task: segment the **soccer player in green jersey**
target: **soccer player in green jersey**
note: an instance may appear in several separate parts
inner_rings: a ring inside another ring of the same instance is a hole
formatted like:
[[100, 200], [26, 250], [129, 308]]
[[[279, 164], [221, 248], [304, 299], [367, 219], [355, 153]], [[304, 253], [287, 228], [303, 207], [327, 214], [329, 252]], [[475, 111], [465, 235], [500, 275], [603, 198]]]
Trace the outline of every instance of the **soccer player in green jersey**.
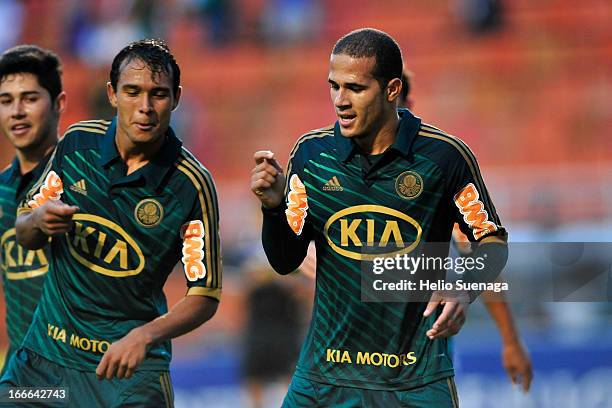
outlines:
[[[159, 40], [141, 40], [128, 45], [117, 54], [111, 66], [108, 96], [118, 115], [111, 121], [95, 120], [76, 123], [70, 127], [56, 149], [43, 175], [20, 207], [16, 226], [18, 242], [29, 248], [38, 248], [52, 236], [49, 273], [36, 314], [21, 348], [11, 360], [2, 386], [52, 386], [68, 388], [70, 403], [77, 407], [135, 406], [158, 407], [173, 405], [169, 370], [171, 356], [170, 339], [195, 329], [213, 316], [217, 308], [221, 290], [221, 270], [216, 192], [211, 175], [183, 146], [169, 125], [172, 111], [177, 108], [181, 92], [179, 67], [166, 44]], [[183, 262], [187, 288], [186, 296], [168, 311], [162, 287], [178, 260]]]
[[[452, 407], [458, 404], [447, 337], [457, 333], [464, 322], [467, 302], [442, 291], [432, 291], [429, 302], [364, 302], [361, 298], [362, 268], [375, 259], [370, 249], [396, 247], [391, 254], [405, 253], [423, 243], [449, 243], [455, 221], [476, 245], [475, 256], [487, 259], [484, 270], [489, 279], [499, 274], [507, 257], [506, 234], [489, 196], [473, 154], [461, 140], [423, 122], [407, 110], [397, 108], [403, 64], [400, 48], [390, 36], [375, 29], [360, 29], [345, 35], [335, 45], [330, 59], [329, 78], [331, 97], [338, 119], [333, 125], [310, 132], [300, 138], [290, 155], [286, 176], [271, 151], [257, 151], [250, 187], [261, 201], [264, 215], [262, 241], [268, 259], [277, 272], [285, 274], [297, 268], [305, 257], [309, 241], [314, 240], [317, 254], [316, 291], [311, 325], [303, 346], [293, 379], [283, 403], [283, 407]], [[477, 292], [468, 294], [473, 301]]]
[[27, 331], [40, 296], [44, 279], [48, 269], [48, 255], [44, 249], [27, 250], [17, 244], [14, 226], [18, 204], [40, 176], [58, 140], [58, 122], [66, 104], [66, 96], [62, 89], [60, 60], [54, 52], [31, 45], [20, 45], [5, 51], [0, 57], [0, 130], [15, 149], [15, 157], [11, 164], [0, 173], [0, 261], [6, 309], [6, 323], [9, 345], [4, 362], [8, 360], [20, 345]]

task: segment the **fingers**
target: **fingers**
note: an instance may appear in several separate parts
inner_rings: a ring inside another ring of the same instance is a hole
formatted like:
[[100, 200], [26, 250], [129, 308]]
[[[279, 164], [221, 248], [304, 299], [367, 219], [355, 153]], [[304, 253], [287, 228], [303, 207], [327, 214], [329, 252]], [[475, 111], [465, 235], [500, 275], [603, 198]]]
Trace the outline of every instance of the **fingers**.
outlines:
[[461, 316], [456, 319], [449, 319], [445, 326], [438, 328], [438, 330], [433, 332], [431, 339], [443, 338], [452, 336], [458, 333], [463, 325], [465, 321], [465, 316]]
[[255, 194], [259, 195], [258, 192], [260, 193], [262, 189], [267, 189], [272, 187], [277, 180], [277, 176], [281, 173], [278, 169], [266, 161], [264, 161], [255, 167], [252, 172], [251, 185], [251, 189]]
[[129, 364], [126, 371], [125, 378], [127, 379], [131, 378], [137, 366], [137, 364]]
[[456, 304], [451, 302], [446, 302], [441, 314], [438, 317], [430, 330], [425, 333], [431, 339], [439, 337], [441, 332], [446, 332], [448, 328], [448, 322], [452, 317], [455, 310]]
[[263, 163], [265, 159], [271, 159], [274, 157], [274, 153], [270, 151], [266, 150], [255, 151], [253, 158], [257, 164]]
[[96, 374], [99, 380], [105, 378], [109, 359], [109, 355], [105, 354], [98, 365], [96, 369]]
[[280, 165], [276, 159], [272, 158], [273, 159], [266, 159], [266, 162], [273, 166], [278, 172], [282, 173], [283, 171], [282, 166]]
[[443, 301], [444, 307], [440, 315], [433, 324], [431, 329], [426, 332], [426, 334], [431, 340], [439, 338], [449, 337], [458, 333], [465, 322], [465, 306], [461, 303], [449, 301]]
[[429, 317], [436, 309], [440, 303], [441, 302], [441, 298], [438, 292], [433, 292], [430, 300], [427, 305], [423, 315], [425, 316], [423, 317]]
[[261, 171], [254, 174], [253, 174], [252, 178], [253, 182], [259, 181], [260, 180], [264, 180], [271, 184], [272, 184], [276, 181], [276, 177], [278, 173], [274, 168], [274, 173], [266, 171]]
[[124, 378], [128, 369], [127, 363], [120, 363], [118, 366], [116, 374], [116, 376], [119, 380], [120, 379]]
[[533, 374], [531, 366], [528, 366], [526, 370], [522, 375], [522, 386], [523, 390], [525, 393], [529, 391], [531, 382], [532, 382]]
[[61, 203], [63, 204], [55, 209], [55, 214], [62, 217], [67, 218], [72, 218], [73, 215], [79, 211], [79, 207], [77, 206], [69, 205]]
[[110, 380], [115, 377], [119, 379], [130, 378], [133, 374], [137, 366], [137, 365], [134, 361], [130, 361], [126, 355], [120, 360], [107, 352], [102, 359], [96, 370], [96, 374], [99, 380], [105, 379]]

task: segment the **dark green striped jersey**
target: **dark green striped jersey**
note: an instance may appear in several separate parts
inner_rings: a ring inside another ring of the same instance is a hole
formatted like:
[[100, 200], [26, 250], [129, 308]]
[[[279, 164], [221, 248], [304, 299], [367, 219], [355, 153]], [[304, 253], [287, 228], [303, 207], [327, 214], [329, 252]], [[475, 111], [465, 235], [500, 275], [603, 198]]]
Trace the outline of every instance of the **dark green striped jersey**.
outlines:
[[[399, 110], [400, 123], [395, 143], [381, 155], [371, 156], [363, 154], [353, 141], [342, 136], [337, 125], [311, 132], [301, 137], [291, 154], [287, 172], [286, 207], [264, 211], [263, 244], [272, 266], [283, 274], [295, 269], [303, 259], [309, 240], [315, 240], [317, 259], [316, 288], [312, 320], [297, 366], [296, 375], [316, 381], [345, 386], [386, 390], [410, 389], [454, 374], [447, 339], [430, 340], [426, 334], [438, 316], [423, 318], [426, 302], [365, 302], [361, 300], [362, 262], [372, 261], [372, 249], [387, 248], [385, 254], [407, 253], [422, 242], [449, 242], [454, 223], [458, 222], [474, 242], [492, 234], [505, 234], [485, 187], [473, 154], [462, 141], [426, 124], [406, 110]], [[287, 217], [283, 231], [277, 220]]]
[[[73, 218], [74, 227], [67, 235], [52, 237], [48, 278], [35, 317], [24, 341], [25, 347], [60, 365], [82, 370], [94, 370], [110, 344], [126, 335], [129, 331], [150, 321], [167, 312], [167, 304], [162, 288], [168, 276], [179, 260], [183, 261], [188, 295], [200, 295], [219, 299], [221, 290], [221, 272], [218, 227], [218, 209], [215, 189], [211, 175], [183, 146], [170, 128], [160, 151], [147, 165], [130, 174], [115, 145], [115, 121], [85, 121], [72, 125], [58, 145], [46, 170], [18, 211], [30, 211], [48, 200], [60, 199], [65, 203], [78, 206], [80, 210]], [[151, 346], [140, 369], [167, 370], [171, 355], [170, 341]]]
[[34, 250], [27, 250], [17, 244], [14, 224], [16, 218], [17, 206], [40, 176], [46, 165], [49, 157], [47, 157], [25, 176], [21, 174], [19, 161], [16, 157], [10, 166], [0, 174], [0, 269], [2, 275], [6, 312], [6, 324], [9, 342], [9, 352], [6, 357], [7, 362], [10, 354], [20, 346], [29, 326], [40, 296], [45, 275], [48, 269], [48, 255], [44, 249]]

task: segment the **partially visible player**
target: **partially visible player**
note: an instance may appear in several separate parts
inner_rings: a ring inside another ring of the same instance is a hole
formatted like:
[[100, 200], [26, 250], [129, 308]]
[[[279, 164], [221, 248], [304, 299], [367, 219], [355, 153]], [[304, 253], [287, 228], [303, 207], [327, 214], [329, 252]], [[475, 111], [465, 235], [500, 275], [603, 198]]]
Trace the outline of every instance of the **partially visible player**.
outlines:
[[[490, 315], [494, 320], [500, 332], [502, 342], [501, 361], [513, 384], [519, 384], [524, 392], [528, 392], [533, 377], [532, 364], [528, 353], [522, 344], [519, 333], [514, 323], [511, 310], [502, 292], [485, 291], [480, 297]], [[404, 70], [402, 78], [402, 88], [399, 99], [399, 106], [413, 110], [415, 102], [411, 92], [413, 75], [411, 71]], [[460, 229], [456, 223], [453, 229], [453, 239], [462, 255], [469, 255], [471, 247], [468, 237]]]
[[[20, 350], [14, 355], [2, 380], [2, 387], [29, 387], [52, 386], [69, 388], [71, 403], [81, 407], [108, 406], [172, 406], [173, 400], [169, 371], [171, 356], [170, 339], [191, 331], [210, 319], [216, 312], [221, 292], [221, 266], [218, 227], [218, 208], [214, 184], [210, 173], [186, 150], [169, 125], [172, 111], [177, 108], [181, 92], [179, 67], [166, 44], [160, 40], [140, 40], [121, 49], [113, 61], [107, 86], [109, 101], [118, 114], [112, 121], [98, 120], [79, 122], [71, 126], [59, 144], [43, 175], [20, 207], [16, 226], [18, 242], [29, 248], [39, 248], [52, 236], [49, 273], [35, 317]], [[187, 287], [186, 296], [168, 311], [162, 286], [178, 260], [183, 262]]]
[[[375, 29], [361, 29], [349, 33], [338, 40], [331, 53], [328, 78], [331, 99], [337, 118], [336, 124], [306, 133], [297, 142], [290, 155], [286, 176], [272, 151], [259, 151], [254, 154], [256, 165], [252, 172], [251, 188], [263, 206], [262, 242], [269, 261], [278, 273], [286, 274], [296, 269], [305, 258], [310, 240], [315, 242], [317, 253], [316, 289], [312, 319], [290, 387], [283, 403], [284, 407], [372, 406], [451, 407], [458, 404], [447, 338], [457, 333], [465, 321], [466, 305], [465, 300], [434, 290], [429, 302], [364, 302], [361, 297], [362, 268], [372, 269], [370, 262], [382, 255], [393, 256], [409, 252], [422, 242], [449, 242], [455, 221], [476, 245], [475, 256], [484, 258], [484, 268], [491, 277], [498, 275], [507, 259], [506, 234], [485, 186], [473, 154], [461, 140], [425, 123], [405, 109], [397, 109], [403, 66], [399, 45], [387, 34]], [[486, 217], [472, 217], [481, 208], [486, 210]]]
[[20, 45], [7, 50], [0, 57], [0, 130], [15, 149], [15, 157], [11, 164], [0, 173], [0, 269], [2, 275], [6, 312], [6, 323], [9, 345], [5, 362], [9, 359], [20, 345], [27, 331], [40, 296], [44, 279], [48, 269], [48, 255], [44, 249], [28, 250], [17, 244], [14, 226], [18, 204], [41, 175], [58, 139], [58, 125], [60, 117], [66, 106], [66, 96], [62, 89], [61, 64], [57, 55], [51, 51], [32, 45]]

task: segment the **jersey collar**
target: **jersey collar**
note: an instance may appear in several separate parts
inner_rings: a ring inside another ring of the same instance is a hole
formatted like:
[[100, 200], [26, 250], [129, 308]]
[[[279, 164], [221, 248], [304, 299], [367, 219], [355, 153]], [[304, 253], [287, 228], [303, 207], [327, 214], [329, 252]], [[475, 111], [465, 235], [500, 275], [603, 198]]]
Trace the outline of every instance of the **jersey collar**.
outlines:
[[[413, 115], [408, 109], [400, 108], [398, 112], [400, 120], [395, 142], [388, 148], [395, 150], [405, 156], [409, 156], [411, 147], [420, 127], [421, 119]], [[359, 149], [354, 141], [341, 135], [338, 122], [336, 122], [334, 128], [334, 134], [340, 158], [343, 162], [347, 162]]]
[[[129, 176], [122, 177], [121, 182], [128, 182], [143, 177], [148, 185], [157, 190], [161, 184], [167, 173], [174, 163], [181, 151], [182, 143], [176, 136], [173, 130], [169, 127], [164, 144], [154, 158], [146, 165]], [[117, 118], [115, 116], [109, 126], [102, 141], [100, 163], [104, 167], [108, 168], [113, 163], [118, 160], [122, 160], [115, 144], [116, 122]]]

